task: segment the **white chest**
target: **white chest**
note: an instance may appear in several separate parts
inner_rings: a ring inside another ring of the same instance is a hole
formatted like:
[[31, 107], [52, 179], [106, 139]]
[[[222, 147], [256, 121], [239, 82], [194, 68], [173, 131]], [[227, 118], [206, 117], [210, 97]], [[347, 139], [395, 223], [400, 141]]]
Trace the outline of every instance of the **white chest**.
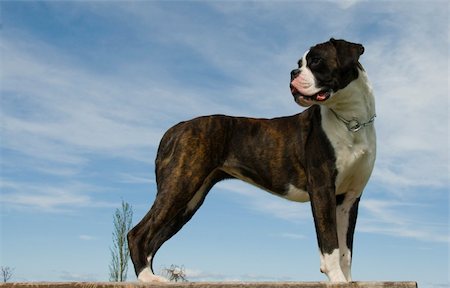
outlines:
[[347, 127], [330, 112], [326, 107], [321, 110], [322, 118], [322, 127], [333, 147], [335, 152], [336, 161], [337, 175], [335, 184], [336, 188], [336, 194], [341, 194], [351, 192], [359, 196], [362, 192], [372, 172], [375, 160], [376, 152], [376, 137], [373, 125], [367, 126], [356, 132], [348, 131]]

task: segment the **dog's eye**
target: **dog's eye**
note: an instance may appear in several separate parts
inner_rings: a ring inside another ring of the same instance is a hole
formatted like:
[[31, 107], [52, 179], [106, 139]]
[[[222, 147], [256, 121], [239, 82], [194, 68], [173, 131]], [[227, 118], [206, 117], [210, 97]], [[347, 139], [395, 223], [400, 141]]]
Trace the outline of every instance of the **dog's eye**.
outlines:
[[315, 66], [321, 63], [322, 59], [318, 57], [315, 57], [310, 60], [310, 65], [314, 65]]

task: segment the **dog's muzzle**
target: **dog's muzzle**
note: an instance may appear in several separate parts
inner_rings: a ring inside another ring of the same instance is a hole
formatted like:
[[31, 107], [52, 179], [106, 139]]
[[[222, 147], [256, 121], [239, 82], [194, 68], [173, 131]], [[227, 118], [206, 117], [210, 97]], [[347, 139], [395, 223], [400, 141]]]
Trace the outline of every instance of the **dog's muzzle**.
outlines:
[[319, 92], [312, 95], [306, 95], [302, 94], [299, 90], [299, 84], [295, 82], [297, 77], [301, 74], [301, 69], [295, 69], [291, 71], [290, 76], [291, 80], [290, 83], [290, 87], [291, 93], [294, 98], [294, 100], [298, 103], [303, 106], [309, 106], [313, 104], [314, 103], [308, 103], [311, 101], [320, 102], [328, 100], [331, 95], [332, 91], [331, 89], [323, 89], [319, 91]]

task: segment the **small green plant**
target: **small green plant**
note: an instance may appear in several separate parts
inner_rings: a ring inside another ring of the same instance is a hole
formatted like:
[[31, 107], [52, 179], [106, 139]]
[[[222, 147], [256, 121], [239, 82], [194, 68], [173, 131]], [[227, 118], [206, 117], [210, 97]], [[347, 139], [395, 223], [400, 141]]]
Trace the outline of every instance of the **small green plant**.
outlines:
[[127, 238], [127, 234], [131, 227], [132, 219], [133, 215], [132, 206], [122, 200], [122, 205], [121, 209], [116, 209], [114, 216], [113, 215], [114, 229], [112, 234], [113, 236], [113, 246], [114, 247], [110, 248], [111, 254], [111, 262], [109, 266], [110, 276], [110, 281], [115, 282], [122, 282], [126, 281], [127, 275], [128, 265], [128, 261], [130, 254], [128, 247]]

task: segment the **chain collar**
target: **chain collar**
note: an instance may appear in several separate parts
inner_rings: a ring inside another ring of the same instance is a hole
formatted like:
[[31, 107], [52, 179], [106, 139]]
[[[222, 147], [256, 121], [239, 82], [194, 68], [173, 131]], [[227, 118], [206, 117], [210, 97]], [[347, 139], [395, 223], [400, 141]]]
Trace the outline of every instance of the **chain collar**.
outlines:
[[330, 109], [337, 118], [345, 124], [349, 132], [356, 132], [365, 127], [373, 123], [375, 119], [376, 115], [375, 113], [367, 122], [362, 123], [356, 118], [352, 118], [352, 120], [347, 120], [339, 115], [332, 109]]

